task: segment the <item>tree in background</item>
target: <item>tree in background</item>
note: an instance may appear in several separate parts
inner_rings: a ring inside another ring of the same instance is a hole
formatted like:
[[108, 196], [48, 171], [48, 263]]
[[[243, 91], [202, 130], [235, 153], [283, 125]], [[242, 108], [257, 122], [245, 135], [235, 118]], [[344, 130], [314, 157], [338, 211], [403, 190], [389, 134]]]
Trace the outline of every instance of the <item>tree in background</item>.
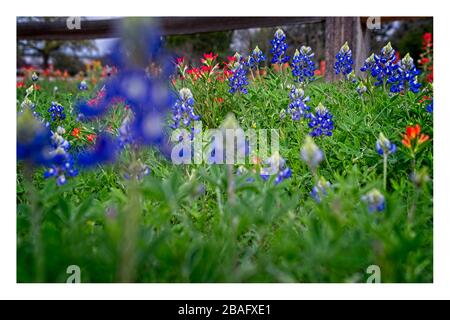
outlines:
[[200, 33], [189, 35], [174, 35], [165, 37], [167, 47], [173, 50], [176, 55], [184, 57], [192, 62], [196, 63], [199, 57], [204, 53], [208, 53], [212, 51], [222, 57], [230, 54], [230, 45], [233, 32], [231, 31], [225, 31], [221, 32]]
[[[17, 58], [18, 67], [26, 61], [22, 58], [26, 56], [33, 57], [40, 57], [42, 60], [42, 65], [43, 69], [48, 69], [51, 60], [58, 60], [66, 56], [63, 60], [69, 63], [63, 65], [64, 69], [74, 70], [80, 65], [81, 61], [80, 55], [87, 55], [95, 53], [98, 50], [94, 42], [89, 40], [77, 41], [42, 40], [18, 40], [17, 43]], [[17, 17], [17, 23], [36, 22], [53, 22], [66, 21], [66, 17]]]

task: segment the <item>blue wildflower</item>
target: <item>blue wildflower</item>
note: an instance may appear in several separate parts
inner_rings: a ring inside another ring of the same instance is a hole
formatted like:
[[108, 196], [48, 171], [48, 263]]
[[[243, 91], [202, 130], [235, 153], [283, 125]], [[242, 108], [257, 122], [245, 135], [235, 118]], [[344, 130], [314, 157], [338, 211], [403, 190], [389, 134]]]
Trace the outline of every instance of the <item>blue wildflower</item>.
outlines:
[[278, 184], [292, 176], [292, 173], [290, 168], [286, 166], [286, 162], [284, 158], [282, 158], [278, 152], [276, 152], [264, 162], [266, 166], [262, 167], [260, 171], [260, 175], [263, 180], [267, 181], [271, 175], [276, 175], [275, 180], [275, 184]]
[[352, 53], [347, 42], [344, 43], [346, 44], [344, 44], [336, 55], [336, 61], [334, 67], [336, 75], [337, 75], [341, 73], [346, 77], [347, 80], [348, 75], [352, 73], [353, 69], [353, 64]]
[[31, 80], [34, 82], [37, 82], [39, 79], [39, 77], [37, 73], [35, 72], [33, 72], [31, 76]]
[[88, 167], [96, 165], [100, 163], [108, 163], [112, 162], [116, 159], [118, 148], [116, 141], [113, 137], [107, 134], [101, 134], [97, 136], [95, 145], [91, 148], [84, 150], [79, 154], [77, 159], [77, 163], [82, 166]]
[[390, 142], [383, 133], [380, 133], [379, 137], [377, 140], [376, 145], [376, 149], [380, 156], [381, 155], [387, 155], [395, 152], [397, 148], [395, 144]]
[[385, 208], [385, 199], [383, 195], [380, 191], [376, 189], [373, 189], [365, 195], [361, 197], [362, 201], [368, 204], [368, 208], [370, 213], [372, 213], [376, 211], [380, 212], [384, 210]]
[[396, 62], [396, 58], [395, 51], [392, 47], [390, 42], [385, 46], [383, 47], [379, 55], [372, 54], [369, 58], [367, 58], [361, 70], [361, 71], [365, 72], [369, 70], [372, 77], [376, 78], [378, 80], [374, 83], [376, 87], [386, 82], [389, 78], [393, 76], [398, 68], [398, 64]]
[[365, 93], [367, 92], [367, 88], [361, 81], [356, 88], [357, 93], [361, 96]]
[[295, 87], [297, 86], [292, 86], [289, 96], [291, 100], [289, 104], [285, 113], [290, 114], [292, 118], [292, 120], [297, 121], [303, 117], [307, 117], [307, 112], [311, 109], [307, 104], [310, 100], [309, 96], [305, 96], [304, 91], [300, 88]]
[[265, 61], [266, 58], [265, 57], [263, 53], [259, 48], [257, 45], [254, 50], [253, 50], [251, 54], [248, 58], [245, 65], [251, 69], [257, 69], [260, 63]]
[[[172, 108], [172, 118], [173, 122], [171, 126], [174, 129], [180, 128], [181, 125], [184, 128], [190, 128], [193, 130], [192, 122], [200, 120], [200, 116], [196, 115], [194, 109], [194, 105], [195, 101], [191, 92], [189, 88], [182, 88], [179, 92], [179, 99], [175, 103]], [[191, 140], [194, 138], [191, 136]]]
[[242, 63], [236, 62], [234, 68], [230, 71], [232, 71], [232, 74], [228, 81], [228, 84], [230, 88], [229, 91], [230, 93], [241, 92], [245, 94], [249, 93], [246, 87], [248, 85], [247, 74], [245, 67], [246, 66]]
[[430, 113], [433, 113], [433, 101], [432, 99], [431, 103], [426, 106], [425, 110]]
[[282, 30], [278, 29], [274, 34], [274, 38], [271, 42], [272, 47], [270, 51], [271, 52], [273, 56], [271, 62], [273, 64], [283, 64], [289, 61], [291, 59], [290, 58], [286, 53], [288, 46], [286, 42], [286, 36]]
[[394, 74], [389, 77], [387, 83], [391, 85], [390, 90], [393, 93], [404, 92], [407, 88], [414, 93], [418, 93], [421, 85], [418, 81], [418, 76], [420, 72], [415, 66], [413, 59], [412, 59], [408, 53], [398, 64], [398, 67], [394, 73]]
[[24, 160], [31, 164], [38, 165], [47, 164], [51, 162], [51, 158], [50, 151], [52, 150], [51, 133], [49, 127], [46, 126], [40, 121], [34, 117], [32, 111], [29, 109], [25, 109], [24, 112], [18, 114], [17, 121], [17, 160]]
[[326, 107], [321, 103], [315, 108], [315, 112], [308, 115], [309, 120], [310, 118], [309, 127], [313, 130], [309, 133], [313, 137], [321, 136], [322, 135], [331, 136], [334, 128], [333, 116]]
[[329, 181], [328, 181], [323, 177], [322, 176], [313, 188], [310, 194], [313, 199], [317, 202], [321, 202], [322, 198], [328, 195], [328, 192], [331, 187], [331, 185]]
[[305, 141], [301, 149], [301, 154], [300, 152], [301, 157], [307, 164], [311, 171], [315, 172], [316, 169], [320, 162], [324, 159], [324, 155], [323, 153], [315, 143], [313, 139], [309, 136], [306, 136]]
[[137, 161], [132, 162], [130, 165], [125, 168], [124, 177], [127, 180], [131, 180], [142, 181], [144, 177], [150, 174], [150, 168], [146, 165], [139, 159], [137, 159]]
[[48, 111], [50, 113], [52, 121], [58, 121], [63, 120], [66, 118], [66, 114], [64, 112], [64, 107], [58, 103], [56, 102], [51, 102], [51, 105]]
[[302, 46], [300, 50], [296, 50], [291, 63], [292, 73], [294, 77], [296, 82], [303, 83], [307, 83], [314, 80], [315, 63], [311, 60], [314, 55], [310, 47]]
[[47, 178], [56, 177], [57, 183], [59, 187], [67, 182], [67, 177], [74, 177], [78, 175], [78, 171], [74, 165], [74, 161], [71, 155], [68, 151], [70, 147], [69, 143], [63, 136], [65, 133], [65, 129], [59, 126], [56, 131], [52, 133], [51, 139], [54, 150], [49, 153], [52, 157], [52, 161], [44, 173], [44, 178], [49, 179]]
[[84, 91], [88, 90], [88, 86], [86, 81], [84, 80], [80, 82], [78, 86], [78, 88], [80, 91]]

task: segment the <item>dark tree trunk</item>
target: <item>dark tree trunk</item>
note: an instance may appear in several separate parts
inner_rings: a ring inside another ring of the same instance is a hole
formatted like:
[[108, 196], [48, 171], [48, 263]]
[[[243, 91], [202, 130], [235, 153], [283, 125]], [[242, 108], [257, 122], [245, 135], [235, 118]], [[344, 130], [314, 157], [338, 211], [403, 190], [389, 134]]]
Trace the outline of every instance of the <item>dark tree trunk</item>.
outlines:
[[369, 56], [369, 39], [367, 30], [365, 25], [362, 24], [360, 17], [326, 17], [326, 47], [325, 51], [326, 67], [326, 80], [331, 81], [337, 80], [342, 76], [336, 75], [334, 70], [335, 56], [338, 52], [343, 44], [347, 41], [352, 51], [354, 63], [353, 67], [357, 76], [361, 74], [360, 69], [364, 61]]
[[49, 68], [49, 64], [50, 56], [48, 53], [44, 53], [42, 54], [43, 60], [43, 69], [45, 69]]

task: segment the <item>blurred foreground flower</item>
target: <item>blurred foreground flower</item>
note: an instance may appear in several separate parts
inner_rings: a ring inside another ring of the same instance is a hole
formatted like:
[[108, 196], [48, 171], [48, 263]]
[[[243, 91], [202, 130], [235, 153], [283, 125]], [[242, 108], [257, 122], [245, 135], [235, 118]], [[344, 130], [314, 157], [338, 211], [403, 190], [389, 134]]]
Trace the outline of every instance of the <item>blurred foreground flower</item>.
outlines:
[[369, 211], [370, 212], [372, 213], [376, 211], [380, 212], [384, 210], [385, 208], [385, 199], [382, 193], [377, 189], [372, 189], [372, 190], [362, 197], [361, 200], [366, 203], [367, 203]]
[[309, 136], [307, 136], [303, 145], [301, 149], [301, 157], [306, 163], [312, 172], [315, 174], [317, 167], [322, 160], [324, 159], [324, 155], [323, 153], [315, 143], [313, 139]]
[[321, 201], [323, 197], [328, 195], [328, 192], [331, 187], [331, 183], [324, 178], [325, 177], [320, 177], [319, 181], [316, 184], [313, 188], [311, 192], [311, 197], [315, 199], [317, 203]]

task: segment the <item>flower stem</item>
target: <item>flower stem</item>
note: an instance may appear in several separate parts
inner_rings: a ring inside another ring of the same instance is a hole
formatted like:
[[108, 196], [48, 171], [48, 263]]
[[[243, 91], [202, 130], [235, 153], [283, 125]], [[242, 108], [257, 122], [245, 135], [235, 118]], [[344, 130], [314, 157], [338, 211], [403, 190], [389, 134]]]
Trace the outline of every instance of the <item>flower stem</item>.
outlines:
[[41, 220], [42, 216], [41, 211], [38, 204], [38, 198], [37, 191], [33, 183], [32, 178], [33, 180], [32, 168], [28, 164], [25, 168], [24, 177], [24, 184], [30, 203], [30, 209], [31, 236], [33, 243], [33, 250], [35, 274], [35, 282], [40, 283], [44, 281], [44, 259], [42, 242], [41, 231]]
[[233, 169], [233, 165], [231, 164], [227, 164], [227, 188], [228, 200], [232, 205], [235, 201], [234, 182]]
[[383, 158], [383, 185], [385, 192], [387, 189], [387, 155], [388, 154], [384, 153]]

